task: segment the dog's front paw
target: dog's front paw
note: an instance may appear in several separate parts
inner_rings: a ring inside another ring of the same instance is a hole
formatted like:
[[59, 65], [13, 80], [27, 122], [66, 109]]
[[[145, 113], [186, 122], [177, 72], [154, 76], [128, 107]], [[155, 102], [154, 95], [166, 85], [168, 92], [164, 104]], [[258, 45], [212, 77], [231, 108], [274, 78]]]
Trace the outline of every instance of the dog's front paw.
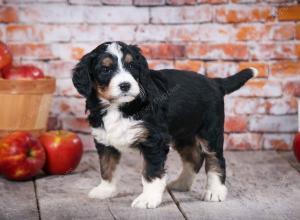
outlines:
[[216, 187], [210, 188], [206, 188], [201, 197], [203, 201], [220, 202], [225, 200], [226, 198], [227, 193], [227, 189], [225, 185], [221, 184], [223, 185], [219, 185]]
[[131, 207], [138, 208], [154, 208], [158, 207], [161, 203], [162, 199], [162, 195], [158, 194], [142, 193], [132, 202]]
[[88, 197], [91, 198], [103, 199], [110, 198], [116, 195], [117, 193], [117, 191], [115, 185], [107, 183], [106, 181], [102, 181], [100, 185], [96, 187], [95, 187], [89, 192]]

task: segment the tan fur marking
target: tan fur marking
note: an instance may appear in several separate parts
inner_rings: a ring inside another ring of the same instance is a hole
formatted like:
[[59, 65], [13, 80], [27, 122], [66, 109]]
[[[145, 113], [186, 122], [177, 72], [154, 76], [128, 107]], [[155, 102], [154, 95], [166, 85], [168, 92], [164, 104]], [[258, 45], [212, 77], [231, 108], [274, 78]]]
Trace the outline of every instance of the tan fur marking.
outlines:
[[106, 152], [102, 154], [100, 154], [100, 161], [101, 175], [104, 180], [106, 180], [111, 181], [113, 177], [114, 172], [120, 160], [121, 154], [118, 152]]
[[111, 58], [107, 57], [103, 59], [101, 63], [102, 65], [108, 67], [112, 65], [113, 64], [113, 60]]
[[125, 63], [129, 63], [133, 61], [133, 58], [131, 54], [126, 54], [124, 59]]

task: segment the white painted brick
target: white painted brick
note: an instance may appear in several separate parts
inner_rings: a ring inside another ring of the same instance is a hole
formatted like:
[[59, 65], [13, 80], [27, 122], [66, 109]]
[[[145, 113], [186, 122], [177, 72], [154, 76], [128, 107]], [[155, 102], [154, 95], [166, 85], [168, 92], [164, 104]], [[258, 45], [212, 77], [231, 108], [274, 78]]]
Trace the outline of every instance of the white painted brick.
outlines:
[[155, 7], [151, 8], [151, 22], [154, 23], [195, 23], [202, 22], [211, 21], [212, 17], [212, 7], [208, 5], [200, 5], [198, 6], [193, 6], [171, 7]]
[[297, 131], [297, 115], [274, 116], [272, 116], [274, 115], [262, 115], [258, 116], [254, 116], [250, 117], [250, 121], [249, 126], [250, 131], [259, 132], [293, 132]]

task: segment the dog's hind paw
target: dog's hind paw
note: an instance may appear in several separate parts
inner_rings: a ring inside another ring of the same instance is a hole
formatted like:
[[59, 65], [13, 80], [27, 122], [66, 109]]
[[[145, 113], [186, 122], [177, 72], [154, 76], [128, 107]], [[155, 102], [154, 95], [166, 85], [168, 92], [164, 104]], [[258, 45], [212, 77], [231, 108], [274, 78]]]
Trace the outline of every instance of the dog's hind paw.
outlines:
[[202, 194], [201, 199], [204, 201], [218, 202], [225, 201], [227, 194], [227, 189], [225, 185], [219, 185], [219, 186], [212, 188], [205, 189], [205, 190]]

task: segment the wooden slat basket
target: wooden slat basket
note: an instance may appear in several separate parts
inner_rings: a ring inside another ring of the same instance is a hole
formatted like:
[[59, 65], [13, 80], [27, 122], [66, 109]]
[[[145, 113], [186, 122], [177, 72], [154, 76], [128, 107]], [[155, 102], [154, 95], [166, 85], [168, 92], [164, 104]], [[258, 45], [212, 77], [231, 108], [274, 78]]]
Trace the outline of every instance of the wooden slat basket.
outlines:
[[10, 132], [15, 131], [30, 131], [34, 136], [46, 130], [47, 122], [51, 104], [52, 97], [55, 90], [55, 79], [51, 77], [46, 77], [42, 79], [32, 80], [12, 80], [0, 79], [0, 137], [1, 137]]

